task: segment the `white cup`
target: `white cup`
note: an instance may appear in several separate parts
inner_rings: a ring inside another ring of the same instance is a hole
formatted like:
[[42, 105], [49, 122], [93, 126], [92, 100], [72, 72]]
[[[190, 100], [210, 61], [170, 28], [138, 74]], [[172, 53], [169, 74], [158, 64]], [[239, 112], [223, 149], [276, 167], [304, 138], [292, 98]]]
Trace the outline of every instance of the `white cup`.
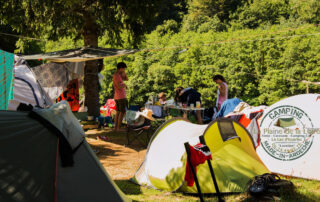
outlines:
[[190, 104], [190, 108], [193, 109], [194, 108], [194, 104], [192, 104], [194, 103]]

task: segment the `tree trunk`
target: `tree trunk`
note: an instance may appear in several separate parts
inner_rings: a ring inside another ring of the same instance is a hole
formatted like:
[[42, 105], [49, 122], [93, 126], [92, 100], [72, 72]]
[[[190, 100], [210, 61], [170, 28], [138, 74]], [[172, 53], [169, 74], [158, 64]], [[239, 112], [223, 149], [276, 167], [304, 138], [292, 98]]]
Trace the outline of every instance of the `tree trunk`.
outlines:
[[[98, 69], [97, 60], [93, 60], [85, 62], [84, 79], [85, 101], [86, 105], [88, 108], [88, 115], [90, 116], [94, 116], [96, 117], [100, 115], [99, 93], [98, 84]], [[84, 18], [85, 21], [83, 30], [84, 44], [86, 46], [94, 47], [98, 47], [98, 27], [94, 20], [90, 15], [86, 14], [85, 13]]]

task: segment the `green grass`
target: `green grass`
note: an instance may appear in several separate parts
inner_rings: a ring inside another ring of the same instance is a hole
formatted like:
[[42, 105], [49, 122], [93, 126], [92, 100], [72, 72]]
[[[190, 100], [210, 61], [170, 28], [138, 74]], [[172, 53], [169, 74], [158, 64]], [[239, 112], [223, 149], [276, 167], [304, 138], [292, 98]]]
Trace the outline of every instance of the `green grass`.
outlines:
[[[319, 181], [299, 179], [295, 178], [290, 178], [282, 177], [282, 179], [286, 179], [292, 181], [295, 187], [295, 189], [291, 191], [280, 191], [280, 194], [272, 196], [261, 198], [253, 198], [246, 193], [223, 196], [226, 201], [242, 201], [246, 202], [263, 201], [295, 201], [299, 202], [310, 201], [320, 201], [320, 183]], [[198, 197], [194, 196], [187, 195], [180, 193], [173, 193], [161, 191], [139, 186], [127, 180], [116, 180], [115, 182], [119, 187], [128, 197], [134, 201], [200, 201]], [[207, 196], [209, 197], [205, 197], [205, 201], [218, 201], [216, 197], [212, 196]]]

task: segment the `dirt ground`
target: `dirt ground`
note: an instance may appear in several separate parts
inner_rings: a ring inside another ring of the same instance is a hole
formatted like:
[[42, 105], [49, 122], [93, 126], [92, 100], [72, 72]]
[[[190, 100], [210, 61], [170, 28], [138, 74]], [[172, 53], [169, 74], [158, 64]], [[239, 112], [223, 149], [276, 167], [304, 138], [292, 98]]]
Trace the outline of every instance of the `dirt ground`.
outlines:
[[[146, 153], [146, 145], [141, 142], [137, 140], [133, 142], [128, 146], [126, 133], [123, 132], [119, 133], [114, 133], [111, 129], [108, 128], [104, 129], [95, 129], [86, 131], [87, 140], [88, 142], [96, 153], [101, 163], [107, 171], [113, 180], [127, 180], [134, 176], [135, 173], [143, 161]], [[99, 136], [104, 136], [108, 138], [108, 140], [102, 140], [96, 137]], [[147, 137], [145, 134], [142, 136], [142, 140]], [[133, 135], [131, 132], [129, 137], [132, 139]]]

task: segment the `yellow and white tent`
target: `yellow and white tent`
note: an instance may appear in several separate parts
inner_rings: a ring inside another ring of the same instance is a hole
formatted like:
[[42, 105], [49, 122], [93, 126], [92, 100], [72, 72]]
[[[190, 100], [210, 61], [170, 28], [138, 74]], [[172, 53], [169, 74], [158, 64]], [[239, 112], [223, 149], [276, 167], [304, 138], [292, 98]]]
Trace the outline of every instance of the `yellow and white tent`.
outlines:
[[[200, 125], [194, 124], [178, 118], [170, 120], [165, 123], [157, 130], [149, 144], [145, 160], [136, 173], [133, 179], [136, 183], [168, 191], [178, 191], [188, 193], [197, 193], [196, 184], [192, 187], [188, 187], [184, 179], [187, 155], [185, 150], [184, 143], [189, 142], [191, 146], [199, 143], [199, 136], [204, 136], [205, 141], [211, 152], [213, 160], [211, 161], [216, 177], [220, 192], [225, 193], [245, 192], [248, 183], [254, 176], [269, 172], [256, 153], [253, 141], [249, 133], [243, 126], [236, 122], [226, 119], [220, 119], [210, 123], [209, 125]], [[197, 166], [197, 174], [201, 189], [203, 193], [216, 193], [208, 165], [206, 163]]]

